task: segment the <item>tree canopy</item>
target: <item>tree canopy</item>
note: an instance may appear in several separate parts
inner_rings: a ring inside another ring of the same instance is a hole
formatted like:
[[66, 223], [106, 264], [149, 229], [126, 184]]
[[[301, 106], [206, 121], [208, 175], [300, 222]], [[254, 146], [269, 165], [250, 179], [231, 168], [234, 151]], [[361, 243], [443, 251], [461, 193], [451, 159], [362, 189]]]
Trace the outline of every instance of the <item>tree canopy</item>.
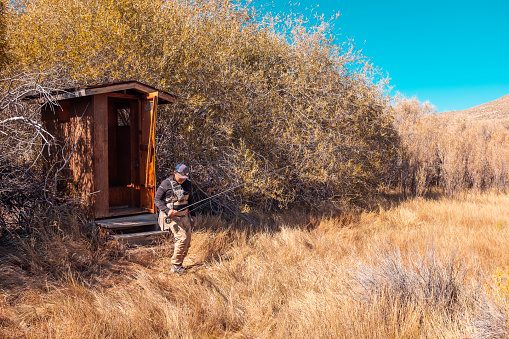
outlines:
[[160, 112], [158, 119], [157, 157], [159, 179], [167, 175], [175, 163], [184, 162], [193, 168], [195, 182], [205, 188], [222, 189], [242, 184], [229, 198], [237, 205], [252, 204], [267, 207], [283, 207], [289, 204], [305, 204], [315, 207], [330, 203], [341, 205], [359, 201], [373, 193], [384, 180], [397, 152], [397, 138], [386, 111], [388, 99], [384, 91], [385, 81], [379, 79], [377, 71], [349, 42], [338, 41], [334, 33], [334, 22], [318, 17], [313, 25], [301, 15], [275, 15], [255, 9], [249, 2], [170, 0], [39, 0], [18, 2], [6, 12], [7, 38], [11, 63], [8, 72], [37, 72], [57, 68], [65, 71], [74, 83], [87, 84], [131, 79], [144, 82], [177, 95], [178, 103]]

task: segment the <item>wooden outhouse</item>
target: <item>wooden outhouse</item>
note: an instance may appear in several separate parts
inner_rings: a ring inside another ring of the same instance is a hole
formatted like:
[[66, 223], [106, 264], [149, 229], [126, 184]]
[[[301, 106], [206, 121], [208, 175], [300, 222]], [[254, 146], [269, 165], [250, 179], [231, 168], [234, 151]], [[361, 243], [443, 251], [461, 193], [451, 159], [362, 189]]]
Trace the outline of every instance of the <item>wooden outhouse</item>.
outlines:
[[59, 105], [45, 105], [42, 109], [42, 119], [44, 127], [58, 139], [63, 149], [63, 161], [68, 160], [67, 174], [72, 180], [69, 189], [90, 203], [94, 220], [116, 216], [126, 216], [144, 213], [155, 213], [154, 198], [156, 189], [155, 172], [155, 141], [156, 115], [158, 105], [174, 103], [176, 99], [173, 95], [136, 81], [129, 81], [89, 86], [55, 93], [53, 97]]

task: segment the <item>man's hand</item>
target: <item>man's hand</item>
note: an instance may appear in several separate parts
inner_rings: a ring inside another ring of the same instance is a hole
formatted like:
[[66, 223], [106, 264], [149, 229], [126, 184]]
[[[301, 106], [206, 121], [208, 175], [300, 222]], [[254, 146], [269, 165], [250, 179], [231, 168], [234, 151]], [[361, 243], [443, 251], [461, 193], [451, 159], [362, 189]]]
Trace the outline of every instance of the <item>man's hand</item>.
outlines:
[[175, 210], [169, 210], [167, 214], [169, 218], [170, 217], [175, 216], [178, 212]]

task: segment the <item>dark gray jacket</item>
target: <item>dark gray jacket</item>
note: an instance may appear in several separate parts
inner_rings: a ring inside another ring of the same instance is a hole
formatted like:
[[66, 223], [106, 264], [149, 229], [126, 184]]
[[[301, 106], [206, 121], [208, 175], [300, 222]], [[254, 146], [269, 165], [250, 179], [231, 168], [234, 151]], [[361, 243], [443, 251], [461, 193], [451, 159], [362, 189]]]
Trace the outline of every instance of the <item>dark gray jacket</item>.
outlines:
[[[171, 181], [175, 181], [174, 177], [169, 177], [161, 182], [156, 192], [154, 202], [158, 209], [165, 213], [169, 213], [170, 209], [167, 205], [168, 201], [169, 203], [175, 195], [172, 188]], [[187, 178], [181, 185], [185, 195], [189, 195], [188, 202], [186, 205], [178, 205], [179, 210], [185, 209], [189, 205], [193, 204], [192, 193], [192, 186], [190, 181]], [[192, 212], [193, 206], [190, 209], [190, 215], [195, 216], [194, 210]]]

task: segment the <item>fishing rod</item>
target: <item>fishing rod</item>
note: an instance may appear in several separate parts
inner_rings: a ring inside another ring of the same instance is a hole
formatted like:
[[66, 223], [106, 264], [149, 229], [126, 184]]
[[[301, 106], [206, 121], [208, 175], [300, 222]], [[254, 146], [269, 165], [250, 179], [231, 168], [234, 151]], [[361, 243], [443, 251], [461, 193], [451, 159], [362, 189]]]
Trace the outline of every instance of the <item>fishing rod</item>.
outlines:
[[[216, 194], [212, 196], [206, 198], [194, 203], [187, 206], [186, 209], [189, 209], [189, 207], [200, 204], [202, 204], [205, 202], [218, 196], [228, 192], [234, 190], [247, 184], [250, 181], [248, 181], [241, 184], [237, 185], [222, 192]], [[269, 172], [266, 172], [267, 175], [270, 174], [280, 171], [294, 165], [294, 163], [288, 165], [274, 170]], [[191, 210], [187, 210], [190, 212], [195, 210], [199, 207], [197, 206]]]

